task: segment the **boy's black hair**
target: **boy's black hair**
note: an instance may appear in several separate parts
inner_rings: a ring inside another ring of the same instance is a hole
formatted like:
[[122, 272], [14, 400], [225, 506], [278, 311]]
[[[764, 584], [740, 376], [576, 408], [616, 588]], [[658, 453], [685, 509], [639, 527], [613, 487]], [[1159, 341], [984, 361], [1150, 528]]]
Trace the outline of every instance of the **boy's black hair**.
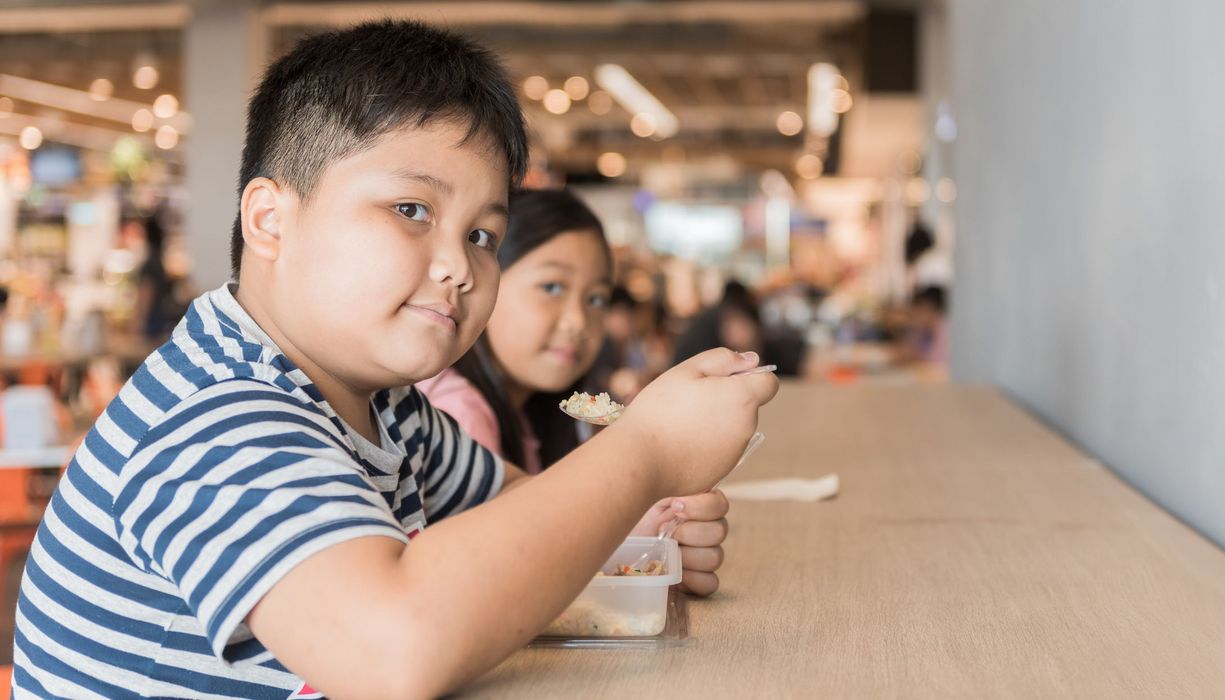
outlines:
[[[562, 234], [573, 232], [589, 233], [599, 238], [611, 269], [611, 256], [599, 218], [571, 190], [529, 190], [514, 192], [510, 198], [508, 231], [498, 253], [499, 266], [504, 270], [532, 251]], [[511, 403], [503, 374], [484, 332], [470, 350], [455, 363], [454, 368], [474, 386], [491, 407], [499, 425], [501, 454], [515, 465], [523, 466], [525, 462], [522, 442], [524, 433], [518, 412]], [[575, 422], [557, 409], [558, 402], [580, 388], [584, 380], [559, 393], [535, 393], [523, 408], [523, 415], [540, 441], [541, 466], [547, 467], [562, 458], [580, 444]]]
[[[380, 137], [397, 128], [418, 128], [437, 120], [451, 120], [469, 125], [464, 139], [485, 138], [506, 155], [511, 185], [518, 183], [526, 169], [528, 148], [521, 109], [503, 67], [491, 52], [463, 37], [413, 21], [382, 20], [308, 38], [270, 66], [248, 106], [246, 138], [239, 181], [239, 196], [252, 178], [267, 177], [309, 199], [323, 171], [331, 163], [371, 147]], [[235, 280], [240, 270], [243, 241], [240, 218], [236, 218], [232, 231], [231, 260]]]

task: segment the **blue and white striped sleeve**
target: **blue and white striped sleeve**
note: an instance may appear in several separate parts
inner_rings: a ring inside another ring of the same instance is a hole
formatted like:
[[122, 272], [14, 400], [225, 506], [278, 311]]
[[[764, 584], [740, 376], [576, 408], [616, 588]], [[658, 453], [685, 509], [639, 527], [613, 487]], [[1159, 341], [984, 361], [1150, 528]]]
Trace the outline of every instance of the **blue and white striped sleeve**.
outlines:
[[504, 476], [502, 459], [468, 436], [451, 416], [434, 408], [420, 391], [412, 389], [402, 399], [414, 407], [411, 420], [402, 425], [402, 429], [417, 430], [419, 440], [409, 441], [420, 449], [424, 475], [424, 502], [427, 518], [432, 522], [453, 515], [490, 500], [500, 492]]
[[202, 626], [216, 656], [229, 663], [264, 661], [242, 622], [261, 597], [294, 566], [329, 546], [359, 537], [386, 536], [407, 543], [407, 537], [380, 493], [329, 432], [327, 420], [282, 392], [255, 381], [237, 380], [218, 383], [187, 399], [150, 430], [123, 469], [112, 513], [121, 544], [135, 563], [173, 583]]

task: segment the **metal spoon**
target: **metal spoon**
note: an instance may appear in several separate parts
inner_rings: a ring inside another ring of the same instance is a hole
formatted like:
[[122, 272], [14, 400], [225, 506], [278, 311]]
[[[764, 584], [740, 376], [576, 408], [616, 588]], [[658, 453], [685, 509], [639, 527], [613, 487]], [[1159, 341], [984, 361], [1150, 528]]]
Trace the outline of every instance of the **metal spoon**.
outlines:
[[[567, 415], [577, 420], [597, 425], [606, 426], [619, 419], [625, 409], [623, 405], [612, 402], [614, 408], [607, 413], [593, 416], [581, 414], [568, 410], [565, 405], [565, 401], [558, 407]], [[776, 371], [778, 366], [772, 364], [757, 367], [732, 374], [727, 376], [743, 376]]]

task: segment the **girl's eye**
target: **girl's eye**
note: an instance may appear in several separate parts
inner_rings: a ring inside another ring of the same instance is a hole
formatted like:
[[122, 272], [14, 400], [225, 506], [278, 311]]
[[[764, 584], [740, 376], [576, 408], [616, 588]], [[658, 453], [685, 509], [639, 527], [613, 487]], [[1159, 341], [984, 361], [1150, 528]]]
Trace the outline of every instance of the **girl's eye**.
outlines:
[[565, 289], [564, 285], [558, 282], [547, 282], [541, 285], [541, 287], [545, 293], [551, 296], [559, 296], [564, 293]]
[[607, 294], [594, 294], [589, 300], [589, 305], [595, 309], [604, 309], [608, 305], [609, 299]]
[[480, 229], [471, 231], [467, 236], [470, 242], [479, 247], [485, 249], [492, 249], [496, 247], [497, 239], [495, 235], [488, 230]]
[[410, 220], [418, 222], [425, 222], [429, 220], [429, 210], [425, 205], [417, 203], [401, 203], [394, 206], [401, 215]]

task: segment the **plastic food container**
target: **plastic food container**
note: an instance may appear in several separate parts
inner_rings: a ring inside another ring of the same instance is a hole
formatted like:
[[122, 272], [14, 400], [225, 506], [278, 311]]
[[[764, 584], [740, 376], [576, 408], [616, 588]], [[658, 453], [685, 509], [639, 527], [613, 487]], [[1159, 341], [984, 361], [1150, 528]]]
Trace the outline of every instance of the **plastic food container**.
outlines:
[[663, 633], [667, 620], [669, 587], [680, 582], [682, 577], [681, 559], [677, 541], [669, 538], [661, 541], [654, 537], [629, 537], [604, 564], [601, 571], [610, 572], [617, 566], [632, 564], [649, 551], [649, 560], [659, 560], [664, 563], [663, 574], [647, 576], [596, 576], [573, 603], [543, 631], [542, 636], [598, 637], [654, 636]]

